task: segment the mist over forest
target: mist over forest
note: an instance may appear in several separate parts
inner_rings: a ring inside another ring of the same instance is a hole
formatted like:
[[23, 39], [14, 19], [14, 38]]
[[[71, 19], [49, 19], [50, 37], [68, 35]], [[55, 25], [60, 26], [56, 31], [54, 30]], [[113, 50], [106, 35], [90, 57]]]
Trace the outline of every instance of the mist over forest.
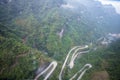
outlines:
[[[120, 3], [120, 0], [111, 0], [114, 4], [104, 4], [100, 2], [105, 0], [0, 0], [0, 80], [120, 80], [120, 63], [120, 22], [120, 16], [119, 11], [119, 7], [114, 6], [116, 3]], [[110, 1], [106, 0], [104, 1]]]

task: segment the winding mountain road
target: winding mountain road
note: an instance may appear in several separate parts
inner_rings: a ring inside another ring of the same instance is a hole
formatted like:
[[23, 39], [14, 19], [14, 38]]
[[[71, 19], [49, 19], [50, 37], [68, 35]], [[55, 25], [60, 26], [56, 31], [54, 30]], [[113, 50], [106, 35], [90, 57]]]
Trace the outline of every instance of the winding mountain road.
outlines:
[[[81, 73], [77, 79], [77, 80], [80, 80], [87, 70], [89, 70], [90, 68], [92, 68], [92, 65], [91, 64], [85, 64], [83, 67], [84, 67], [77, 72], [72, 78], [69, 79], [72, 80], [75, 79], [79, 73]], [[88, 68], [86, 68], [87, 66]], [[85, 69], [86, 68], [86, 69]]]
[[[88, 53], [90, 51], [85, 49], [88, 49], [88, 45], [84, 45], [86, 46], [76, 46], [71, 49], [68, 53], [62, 66], [61, 70], [59, 74], [59, 80], [62, 80], [63, 71], [66, 66], [67, 63], [69, 67], [71, 70], [74, 66], [74, 62], [78, 55], [80, 56], [80, 55], [84, 53]], [[41, 75], [45, 74], [45, 76], [43, 80], [47, 80], [53, 72], [57, 66], [57, 62], [56, 61], [52, 61], [48, 66], [49, 67], [47, 67], [34, 78], [34, 80], [38, 80], [38, 79]], [[87, 70], [91, 68], [93, 66], [90, 64], [85, 64], [82, 69], [81, 69], [71, 78], [69, 79], [72, 80], [75, 78], [76, 78], [77, 75], [80, 74], [78, 78], [76, 79], [79, 80], [80, 80]], [[72, 55], [70, 58], [71, 53]], [[87, 67], [89, 68], [86, 68]]]
[[44, 79], [45, 80], [47, 80], [49, 77], [53, 72], [57, 66], [57, 62], [56, 61], [52, 61], [48, 67], [40, 73], [34, 78], [34, 80], [38, 80], [39, 77], [48, 71], [50, 73], [47, 73]]
[[74, 61], [77, 57], [79, 54], [86, 53], [90, 51], [83, 51], [79, 52], [79, 50], [83, 50], [88, 48], [88, 45], [84, 45], [86, 46], [76, 46], [71, 49], [68, 53], [64, 62], [61, 70], [59, 76], [59, 80], [62, 80], [62, 77], [63, 71], [65, 67], [69, 57], [70, 57], [70, 54], [74, 51], [73, 55], [72, 56], [70, 61], [69, 66], [71, 69], [74, 67]]

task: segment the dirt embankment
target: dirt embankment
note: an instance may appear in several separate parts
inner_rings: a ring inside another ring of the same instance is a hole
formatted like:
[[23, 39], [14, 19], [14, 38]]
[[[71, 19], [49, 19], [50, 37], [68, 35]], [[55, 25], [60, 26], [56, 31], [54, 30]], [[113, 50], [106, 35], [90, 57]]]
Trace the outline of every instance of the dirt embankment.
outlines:
[[110, 80], [109, 77], [109, 73], [108, 75], [107, 71], [100, 71], [98, 72], [94, 72], [92, 76], [91, 80]]

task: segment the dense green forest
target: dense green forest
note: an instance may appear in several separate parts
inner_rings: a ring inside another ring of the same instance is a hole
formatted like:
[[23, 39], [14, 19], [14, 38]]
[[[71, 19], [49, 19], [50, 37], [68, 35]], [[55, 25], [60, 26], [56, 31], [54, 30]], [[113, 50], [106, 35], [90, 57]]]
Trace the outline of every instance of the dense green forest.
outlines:
[[[82, 56], [76, 58], [74, 67], [72, 70], [67, 67], [65, 69], [63, 77], [63, 80], [68, 80], [79, 70], [87, 63], [90, 63], [93, 67], [85, 73], [81, 80], [119, 80], [120, 70], [119, 57], [120, 59], [120, 40], [114, 40], [107, 45], [103, 45], [97, 40], [101, 37], [107, 37], [107, 33], [120, 33], [120, 15], [116, 13], [114, 8], [110, 5], [103, 6], [100, 2], [93, 0], [81, 0], [80, 5], [74, 7], [76, 8], [63, 7], [68, 4], [66, 0], [0, 0], [0, 80], [15, 80], [34, 79], [36, 75], [36, 70], [41, 66], [45, 64], [50, 64], [53, 60], [57, 61], [58, 65], [55, 70], [49, 78], [49, 80], [58, 80], [58, 76], [60, 72], [63, 63], [69, 50], [75, 46], [79, 46], [88, 45], [89, 47], [89, 52], [86, 54], [82, 54]], [[46, 76], [44, 75], [38, 79], [42, 80]], [[90, 4], [84, 4], [88, 2]]]

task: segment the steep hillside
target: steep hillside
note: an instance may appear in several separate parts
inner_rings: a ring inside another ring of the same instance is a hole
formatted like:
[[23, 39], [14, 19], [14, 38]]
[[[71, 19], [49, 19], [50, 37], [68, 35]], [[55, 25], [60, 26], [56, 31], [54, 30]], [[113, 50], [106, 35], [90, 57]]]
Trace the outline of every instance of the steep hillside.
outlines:
[[44, 63], [51, 62], [51, 58], [50, 60], [49, 58], [44, 56], [42, 53], [37, 50], [31, 48], [22, 43], [22, 42], [19, 36], [15, 34], [15, 32], [10, 29], [9, 30], [6, 26], [0, 25], [0, 79], [5, 79], [14, 80], [18, 79], [17, 80], [25, 79], [30, 78], [28, 79], [33, 79], [35, 75], [35, 71], [40, 65]]
[[[101, 45], [101, 43], [97, 42], [98, 38], [106, 36], [109, 33], [120, 33], [120, 15], [116, 13], [114, 8], [110, 5], [103, 6], [101, 3], [95, 0], [83, 0], [76, 2], [73, 0], [0, 0], [0, 79], [10, 79], [14, 80], [29, 79], [34, 79], [36, 75], [37, 70], [39, 73], [39, 68], [44, 68], [49, 65], [53, 60], [57, 61], [58, 65], [56, 69], [51, 76], [49, 80], [57, 80], [63, 63], [66, 58], [68, 52], [75, 46], [82, 46], [87, 45], [89, 46], [88, 50], [89, 50], [88, 54], [84, 54], [77, 57], [75, 61], [75, 66], [72, 70], [68, 68], [68, 62], [63, 75], [63, 80], [68, 80], [72, 76], [79, 70], [87, 63], [92, 64], [92, 69], [87, 72], [85, 76], [83, 76], [82, 80], [97, 80], [102, 75], [105, 80], [109, 79], [115, 80], [119, 79], [118, 75], [120, 74], [117, 71], [119, 71], [119, 65], [114, 61], [119, 62], [118, 57], [119, 49], [119, 41], [107, 46]], [[116, 67], [112, 65], [117, 65], [117, 70], [114, 70], [112, 70]], [[41, 79], [45, 78], [46, 73], [40, 78]], [[116, 56], [111, 57], [114, 53]], [[104, 73], [107, 76], [103, 76]], [[97, 78], [95, 77], [97, 74]]]

